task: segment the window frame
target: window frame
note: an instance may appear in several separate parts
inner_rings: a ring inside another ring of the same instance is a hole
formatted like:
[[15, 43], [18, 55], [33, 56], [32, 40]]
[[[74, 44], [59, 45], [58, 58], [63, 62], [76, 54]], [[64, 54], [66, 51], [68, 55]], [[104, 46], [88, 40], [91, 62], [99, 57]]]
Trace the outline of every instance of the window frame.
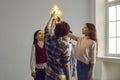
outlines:
[[118, 0], [110, 1], [110, 2], [107, 0], [106, 5], [106, 17], [107, 15], [106, 20], [106, 27], [107, 25], [106, 30], [106, 36], [107, 34], [106, 39], [107, 37], [106, 42], [106, 46], [107, 44], [106, 51], [107, 53], [104, 55], [109, 56], [116, 57], [120, 57], [120, 54], [115, 53], [117, 54], [110, 54], [109, 51], [109, 37], [110, 39], [109, 34], [109, 7], [111, 6], [120, 5], [120, 0]]

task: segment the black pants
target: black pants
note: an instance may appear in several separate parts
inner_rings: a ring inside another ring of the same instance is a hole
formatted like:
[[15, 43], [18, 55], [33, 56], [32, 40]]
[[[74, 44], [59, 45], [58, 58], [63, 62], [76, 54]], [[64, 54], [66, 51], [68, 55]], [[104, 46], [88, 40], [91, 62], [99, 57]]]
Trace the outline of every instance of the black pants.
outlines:
[[45, 77], [46, 73], [45, 69], [37, 69], [36, 67], [36, 78], [33, 80], [45, 80]]

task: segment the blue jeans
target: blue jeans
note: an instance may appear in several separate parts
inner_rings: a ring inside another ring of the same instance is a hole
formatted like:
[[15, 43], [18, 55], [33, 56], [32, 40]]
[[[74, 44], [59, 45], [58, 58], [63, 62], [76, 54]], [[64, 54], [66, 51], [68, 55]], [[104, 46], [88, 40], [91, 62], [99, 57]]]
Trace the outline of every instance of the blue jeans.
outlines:
[[82, 62], [77, 60], [77, 72], [78, 80], [89, 80], [89, 74], [91, 65], [90, 64], [86, 64]]

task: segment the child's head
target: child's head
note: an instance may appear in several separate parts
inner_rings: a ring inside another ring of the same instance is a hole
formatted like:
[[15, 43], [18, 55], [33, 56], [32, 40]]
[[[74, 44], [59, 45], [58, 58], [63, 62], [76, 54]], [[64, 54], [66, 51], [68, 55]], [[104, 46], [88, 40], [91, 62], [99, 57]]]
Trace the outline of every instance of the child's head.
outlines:
[[68, 35], [69, 31], [70, 31], [70, 27], [69, 24], [63, 21], [60, 21], [60, 22], [56, 24], [55, 29], [55, 36], [58, 37], [63, 37], [67, 35]]
[[91, 39], [95, 41], [96, 41], [96, 29], [94, 24], [90, 23], [85, 23], [82, 29], [82, 33], [87, 36]]
[[34, 39], [33, 44], [35, 44], [39, 41], [43, 41], [44, 39], [44, 32], [41, 30], [37, 30], [34, 34]]

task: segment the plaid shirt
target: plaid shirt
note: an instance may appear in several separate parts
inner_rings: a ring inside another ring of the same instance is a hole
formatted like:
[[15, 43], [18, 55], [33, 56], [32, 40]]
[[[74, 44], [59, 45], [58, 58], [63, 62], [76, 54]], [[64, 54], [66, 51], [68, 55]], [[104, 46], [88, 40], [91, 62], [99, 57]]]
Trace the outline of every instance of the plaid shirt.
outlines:
[[70, 59], [70, 55], [69, 46], [70, 44], [64, 40], [63, 41], [62, 37], [58, 38], [54, 36], [51, 36], [50, 31], [49, 29], [45, 28], [45, 45], [48, 59], [47, 60], [46, 76], [46, 80], [59, 80], [59, 78], [66, 80], [67, 79], [63, 79], [66, 77], [66, 74], [67, 76], [64, 64], [68, 64]]

